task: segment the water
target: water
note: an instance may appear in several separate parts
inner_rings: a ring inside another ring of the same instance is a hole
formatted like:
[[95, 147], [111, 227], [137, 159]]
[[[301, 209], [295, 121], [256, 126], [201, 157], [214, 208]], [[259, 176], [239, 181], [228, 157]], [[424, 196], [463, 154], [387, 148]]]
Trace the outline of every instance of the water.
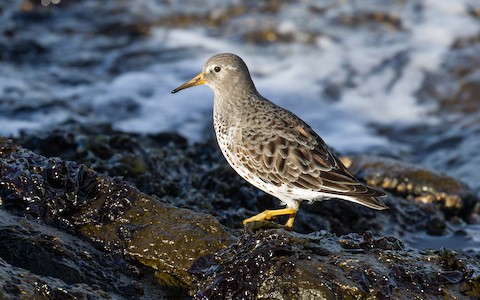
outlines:
[[[115, 128], [129, 132], [151, 133], [174, 130], [194, 141], [202, 140], [211, 128], [213, 93], [208, 87], [197, 87], [172, 95], [171, 90], [199, 73], [204, 63], [211, 55], [221, 52], [233, 52], [245, 59], [260, 93], [278, 104], [289, 109], [306, 121], [332, 146], [342, 152], [363, 152], [373, 149], [382, 153], [394, 154], [449, 174], [469, 183], [472, 188], [480, 193], [480, 176], [477, 171], [480, 161], [475, 157], [480, 129], [476, 115], [444, 110], [438, 98], [426, 99], [420, 97], [428, 74], [444, 74], [446, 59], [456, 41], [476, 36], [480, 30], [480, 19], [471, 12], [480, 4], [472, 0], [414, 1], [300, 1], [285, 3], [276, 2], [200, 0], [187, 3], [151, 0], [62, 2], [43, 6], [36, 2], [16, 0], [0, 4], [0, 50], [0, 135], [16, 136], [23, 130], [38, 130], [51, 128], [68, 120], [90, 123], [111, 123]], [[463, 142], [452, 146], [446, 143], [452, 134]]]
[[[212, 93], [205, 87], [170, 95], [170, 90], [199, 72], [208, 57], [219, 52], [233, 52], [243, 57], [249, 66], [259, 90], [267, 97], [296, 113], [308, 122], [333, 146], [342, 151], [361, 151], [371, 146], [387, 144], [385, 138], [372, 132], [370, 124], [407, 124], [439, 121], [428, 115], [430, 106], [418, 104], [415, 94], [421, 86], [425, 71], [433, 71], [439, 68], [443, 57], [455, 39], [475, 34], [479, 28], [479, 23], [466, 14], [467, 1], [410, 1], [384, 5], [383, 1], [372, 1], [360, 6], [354, 2], [318, 1], [302, 1], [281, 6], [276, 13], [261, 12], [262, 5], [247, 4], [244, 9], [253, 11], [232, 18], [217, 28], [210, 28], [201, 23], [179, 29], [173, 24], [166, 26], [159, 21], [174, 14], [201, 16], [205, 14], [222, 15], [232, 5], [223, 1], [202, 1], [189, 5], [158, 3], [154, 1], [119, 2], [119, 10], [130, 9], [122, 18], [132, 18], [138, 22], [153, 22], [149, 26], [150, 33], [143, 39], [108, 49], [103, 57], [97, 57], [100, 48], [120, 43], [117, 38], [84, 36], [93, 29], [83, 27], [93, 26], [67, 15], [77, 9], [67, 6], [37, 7], [33, 9], [55, 14], [55, 19], [43, 27], [32, 29], [36, 39], [53, 54], [38, 58], [40, 66], [32, 72], [25, 73], [26, 65], [21, 68], [6, 61], [2, 62], [2, 77], [0, 89], [4, 96], [11, 89], [20, 90], [29, 105], [36, 97], [47, 98], [50, 105], [54, 100], [67, 102], [64, 108], [62, 104], [55, 104], [55, 110], [33, 110], [27, 113], [4, 115], [0, 132], [4, 135], [16, 135], [22, 129], [40, 128], [72, 118], [111, 122], [119, 129], [134, 132], [156, 132], [175, 129], [194, 140], [201, 139], [212, 108]], [[65, 70], [65, 63], [81, 63], [92, 59], [96, 65], [88, 69], [94, 72], [85, 75], [72, 85], [66, 85], [51, 78], [55, 73], [68, 72], [67, 76], [75, 75], [75, 70]], [[244, 43], [241, 34], [251, 34], [266, 28], [291, 37], [288, 43]], [[402, 23], [397, 28], [390, 22], [365, 22], [359, 25], [345, 19], [361, 16], [371, 12], [380, 12], [399, 19]], [[151, 52], [145, 65], [131, 67], [115, 74], [109, 72], [131, 53]], [[99, 9], [91, 0], [77, 7]], [[70, 37], [58, 32], [65, 28], [76, 31]], [[171, 58], [162, 56], [159, 52], [170, 53]], [[323, 9], [323, 13], [314, 12]]]

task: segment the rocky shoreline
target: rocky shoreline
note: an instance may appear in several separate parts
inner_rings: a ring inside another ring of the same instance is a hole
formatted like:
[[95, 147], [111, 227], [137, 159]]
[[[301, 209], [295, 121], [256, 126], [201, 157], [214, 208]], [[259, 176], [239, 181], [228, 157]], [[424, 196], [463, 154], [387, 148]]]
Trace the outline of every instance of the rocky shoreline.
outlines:
[[[22, 130], [40, 130], [22, 134], [13, 141], [0, 137], [0, 299], [215, 299], [219, 298], [270, 299], [480, 299], [479, 254], [480, 136], [480, 64], [479, 5], [472, 2], [368, 1], [293, 2], [289, 1], [203, 1], [188, 3], [172, 1], [45, 1], [17, 0], [0, 2], [1, 133], [16, 136]], [[303, 100], [309, 109], [298, 108], [303, 119], [313, 106], [325, 111], [314, 118], [342, 139], [379, 138], [389, 146], [369, 149], [370, 155], [343, 156], [356, 176], [389, 192], [385, 202], [391, 209], [380, 212], [342, 201], [302, 204], [292, 233], [272, 222], [243, 227], [242, 220], [266, 209], [279, 207], [278, 201], [250, 186], [227, 165], [213, 138], [201, 130], [207, 126], [211, 99], [168, 99], [170, 89], [191, 76], [202, 58], [233, 49], [247, 54], [253, 63], [266, 62], [252, 69], [257, 79], [277, 93], [277, 103]], [[176, 133], [134, 134], [117, 131], [111, 127], [147, 132], [174, 130], [197, 137], [203, 142], [192, 144]], [[366, 117], [352, 123], [333, 122], [350, 118], [344, 107]], [[340, 130], [345, 126], [360, 127], [360, 138], [355, 130]], [[300, 85], [283, 90], [283, 84], [290, 81]], [[424, 166], [449, 173], [452, 177], [432, 171]]]
[[[276, 200], [250, 187], [230, 169], [219, 153], [213, 140], [191, 145], [175, 133], [141, 136], [115, 131], [108, 127], [89, 127], [66, 123], [61, 129], [23, 136], [13, 141], [2, 138], [0, 142], [0, 236], [0, 299], [186, 299], [245, 298], [294, 299], [334, 299], [355, 298], [398, 299], [479, 298], [480, 270], [476, 252], [419, 249], [406, 245], [415, 232], [439, 236], [448, 235], [450, 224], [466, 223], [475, 224], [478, 220], [478, 197], [465, 185], [452, 178], [395, 161], [376, 158], [352, 157], [353, 166], [362, 164], [362, 168], [351, 169], [371, 184], [376, 177], [383, 184], [397, 180], [396, 188], [390, 188], [387, 203], [392, 209], [381, 213], [339, 201], [330, 201], [303, 206], [293, 232], [289, 232], [273, 223], [255, 224], [244, 229], [240, 220], [258, 211], [279, 206]], [[454, 209], [441, 201], [418, 201], [426, 198], [417, 193], [423, 190], [442, 199], [456, 199]], [[412, 185], [412, 189], [398, 188], [406, 177]]]

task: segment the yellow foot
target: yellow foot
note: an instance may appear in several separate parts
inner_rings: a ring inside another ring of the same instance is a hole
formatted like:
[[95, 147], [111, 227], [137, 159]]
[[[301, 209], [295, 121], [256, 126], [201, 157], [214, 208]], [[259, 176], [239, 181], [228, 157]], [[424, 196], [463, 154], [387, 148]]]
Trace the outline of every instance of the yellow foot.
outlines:
[[245, 225], [248, 223], [256, 221], [270, 220], [271, 219], [281, 215], [288, 215], [290, 216], [286, 224], [285, 225], [286, 228], [290, 230], [292, 229], [297, 210], [296, 210], [292, 208], [283, 208], [285, 209], [271, 210], [266, 210], [263, 212], [244, 220], [243, 223]]
[[296, 216], [296, 210], [295, 212], [291, 214], [285, 225], [286, 229], [291, 230], [292, 230], [294, 222], [294, 220]]

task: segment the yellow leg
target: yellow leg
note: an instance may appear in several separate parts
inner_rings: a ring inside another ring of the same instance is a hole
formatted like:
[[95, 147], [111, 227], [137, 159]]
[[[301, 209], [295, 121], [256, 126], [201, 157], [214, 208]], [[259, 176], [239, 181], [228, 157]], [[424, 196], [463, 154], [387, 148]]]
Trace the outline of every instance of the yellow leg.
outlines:
[[294, 220], [296, 216], [296, 210], [295, 212], [291, 214], [285, 225], [286, 229], [291, 230], [292, 230], [294, 222]]
[[285, 209], [271, 210], [266, 210], [263, 212], [244, 220], [243, 223], [244, 225], [251, 222], [255, 221], [259, 221], [268, 220], [281, 215], [290, 215], [289, 219], [285, 225], [287, 229], [291, 229], [293, 226], [294, 219], [296, 215], [297, 212], [298, 211], [292, 208], [283, 208]]

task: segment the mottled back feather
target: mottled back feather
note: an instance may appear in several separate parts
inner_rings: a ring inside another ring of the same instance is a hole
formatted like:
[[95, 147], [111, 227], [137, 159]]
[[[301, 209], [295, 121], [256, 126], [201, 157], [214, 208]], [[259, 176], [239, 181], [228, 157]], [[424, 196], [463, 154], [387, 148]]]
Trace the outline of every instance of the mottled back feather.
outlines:
[[[277, 106], [265, 99], [263, 103], [270, 109], [261, 109], [261, 114], [272, 114], [271, 118], [261, 118], [269, 123], [254, 122], [250, 121], [245, 128], [240, 127], [230, 146], [228, 151], [236, 154], [241, 164], [256, 176], [262, 180], [277, 186], [285, 185], [289, 188], [295, 188], [306, 189], [326, 194], [356, 197], [362, 204], [378, 209], [385, 208], [382, 202], [374, 197], [385, 196], [384, 192], [370, 187], [358, 181], [332, 152], [321, 138], [304, 122], [292, 113]], [[249, 116], [252, 121], [255, 117]]]

